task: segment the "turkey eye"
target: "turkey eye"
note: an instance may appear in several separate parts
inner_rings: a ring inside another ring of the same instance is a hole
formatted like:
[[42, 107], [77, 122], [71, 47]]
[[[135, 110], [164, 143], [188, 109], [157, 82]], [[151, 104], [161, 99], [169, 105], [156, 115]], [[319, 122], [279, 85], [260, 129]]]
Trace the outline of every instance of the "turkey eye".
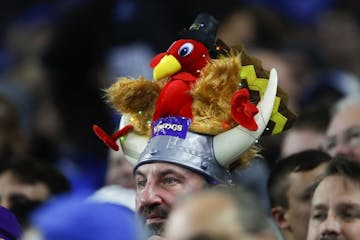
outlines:
[[194, 47], [192, 43], [187, 43], [183, 44], [179, 49], [178, 52], [179, 56], [184, 57], [190, 54], [192, 51]]

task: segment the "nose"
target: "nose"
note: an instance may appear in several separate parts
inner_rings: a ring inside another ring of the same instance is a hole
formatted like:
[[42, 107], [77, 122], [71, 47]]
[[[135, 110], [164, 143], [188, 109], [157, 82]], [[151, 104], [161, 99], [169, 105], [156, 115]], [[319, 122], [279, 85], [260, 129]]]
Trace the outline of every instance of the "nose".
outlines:
[[137, 201], [138, 207], [142, 207], [154, 205], [161, 204], [162, 200], [161, 194], [161, 190], [156, 184], [151, 182], [147, 182], [147, 183], [143, 189], [138, 190], [137, 197]]
[[333, 151], [333, 156], [345, 156], [349, 155], [351, 151], [351, 147], [349, 146], [345, 143], [342, 142], [338, 144]]
[[321, 235], [324, 236], [336, 236], [340, 235], [341, 227], [340, 223], [338, 221], [335, 216], [328, 215], [327, 219], [322, 223], [321, 228]]

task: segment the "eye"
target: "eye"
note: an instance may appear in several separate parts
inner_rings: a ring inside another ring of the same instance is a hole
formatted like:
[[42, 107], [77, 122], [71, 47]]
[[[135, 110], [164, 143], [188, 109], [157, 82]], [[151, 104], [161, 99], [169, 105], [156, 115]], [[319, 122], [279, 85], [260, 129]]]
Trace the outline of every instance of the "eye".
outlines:
[[316, 212], [312, 214], [311, 217], [312, 219], [317, 221], [321, 221], [325, 220], [327, 216], [325, 212]]
[[179, 182], [176, 178], [172, 177], [167, 177], [163, 179], [164, 184], [169, 185], [173, 185]]
[[353, 131], [348, 132], [346, 135], [346, 140], [349, 145], [354, 146], [358, 145], [360, 142], [360, 131], [353, 130]]
[[184, 57], [188, 55], [192, 52], [194, 47], [193, 44], [188, 42], [188, 43], [183, 44], [179, 49], [178, 51], [178, 55], [182, 57]]
[[137, 179], [136, 180], [136, 187], [137, 189], [141, 189], [145, 187], [146, 185], [146, 180], [143, 178], [139, 178]]
[[342, 219], [346, 220], [350, 220], [354, 218], [354, 215], [352, 213], [348, 212], [345, 212], [341, 213], [341, 215]]
[[330, 151], [334, 149], [335, 148], [337, 144], [335, 140], [333, 139], [329, 139], [325, 140], [322, 144], [322, 149], [326, 151]]

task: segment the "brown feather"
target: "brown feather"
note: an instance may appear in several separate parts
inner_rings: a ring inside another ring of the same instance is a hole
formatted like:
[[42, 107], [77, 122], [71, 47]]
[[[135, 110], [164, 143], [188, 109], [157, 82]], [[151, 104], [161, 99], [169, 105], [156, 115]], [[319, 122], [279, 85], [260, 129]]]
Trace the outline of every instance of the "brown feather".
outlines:
[[107, 100], [117, 111], [121, 113], [128, 114], [131, 119], [131, 123], [134, 127], [134, 131], [138, 134], [148, 136], [150, 136], [151, 132], [150, 123], [152, 116], [154, 112], [155, 102], [158, 96], [160, 89], [159, 83], [147, 80], [142, 77], [138, 79], [120, 78], [112, 85], [106, 90], [106, 94]]

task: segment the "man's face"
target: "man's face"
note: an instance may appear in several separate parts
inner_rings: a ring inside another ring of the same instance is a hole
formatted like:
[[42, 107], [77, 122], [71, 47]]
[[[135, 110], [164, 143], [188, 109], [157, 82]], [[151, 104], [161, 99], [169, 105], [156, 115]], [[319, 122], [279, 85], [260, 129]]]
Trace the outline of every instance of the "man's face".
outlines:
[[290, 228], [289, 230], [293, 236], [295, 240], [302, 240], [306, 238], [308, 222], [310, 213], [310, 203], [312, 184], [314, 180], [324, 173], [326, 167], [326, 163], [324, 163], [309, 171], [294, 172], [290, 173], [288, 179], [289, 183], [289, 187], [287, 193], [289, 207], [285, 214], [285, 217], [288, 222]]
[[50, 194], [49, 189], [42, 183], [35, 183], [31, 184], [27, 183], [20, 183], [11, 172], [5, 170], [0, 176], [0, 205], [10, 209], [12, 207], [10, 199], [13, 196], [20, 196], [29, 200], [34, 201], [43, 201], [49, 198]]
[[244, 211], [251, 211], [250, 205], [238, 205], [243, 203], [239, 203], [223, 192], [201, 192], [197, 195], [194, 195], [182, 201], [177, 202], [175, 207], [172, 211], [166, 224], [165, 233], [166, 239], [177, 240], [193, 240], [197, 239], [220, 240], [233, 240], [244, 239], [248, 240], [253, 239], [274, 239], [273, 233], [269, 231], [248, 232], [244, 226], [243, 219], [249, 220], [240, 214]]
[[329, 125], [326, 135], [326, 139], [323, 145], [324, 150], [328, 152], [332, 156], [345, 155], [351, 160], [360, 161], [360, 106], [358, 105], [348, 106], [348, 107], [334, 116]]
[[203, 188], [208, 184], [203, 177], [187, 169], [168, 163], [148, 163], [150, 164], [145, 164], [138, 167], [135, 173], [136, 195], [136, 210], [139, 215], [143, 217], [144, 222], [149, 228], [153, 235], [161, 235], [163, 232], [164, 225], [171, 209], [177, 197]]
[[360, 185], [348, 179], [341, 176], [329, 176], [324, 179], [315, 190], [311, 204], [311, 212], [307, 240], [352, 240], [359, 239], [360, 233]]

